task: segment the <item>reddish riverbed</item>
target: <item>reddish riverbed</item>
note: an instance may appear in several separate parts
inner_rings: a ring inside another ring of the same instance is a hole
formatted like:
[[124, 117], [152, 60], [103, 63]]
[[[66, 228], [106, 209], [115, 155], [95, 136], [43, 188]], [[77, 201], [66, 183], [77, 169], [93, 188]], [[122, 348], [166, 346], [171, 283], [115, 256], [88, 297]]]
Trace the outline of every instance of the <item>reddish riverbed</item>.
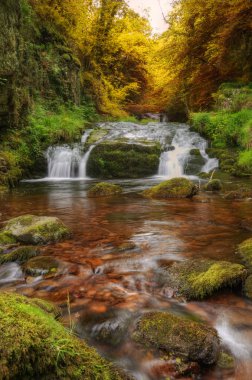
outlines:
[[[6, 268], [0, 267], [0, 285], [4, 288], [14, 289], [23, 294], [52, 300], [62, 306], [65, 313], [64, 320], [68, 325], [69, 318], [66, 306], [68, 294], [71, 302], [71, 314], [80, 335], [85, 336], [105, 355], [131, 371], [138, 380], [159, 380], [167, 378], [170, 374], [168, 369], [162, 367], [155, 354], [141, 350], [134, 346], [127, 334], [119, 345], [115, 346], [109, 343], [99, 344], [95, 339], [102, 324], [109, 323], [112, 330], [120, 327], [137, 317], [138, 313], [147, 310], [166, 310], [173, 308], [182, 313], [194, 313], [209, 322], [217, 328], [224, 344], [232, 351], [236, 358], [236, 371], [213, 368], [205, 372], [201, 379], [230, 379], [243, 380], [251, 378], [252, 338], [252, 302], [244, 299], [239, 292], [223, 292], [204, 302], [180, 303], [170, 298], [170, 290], [159, 286], [156, 274], [157, 269], [174, 261], [201, 257], [237, 261], [234, 253], [236, 245], [245, 239], [251, 237], [252, 233], [242, 229], [241, 223], [244, 219], [252, 217], [252, 202], [224, 200], [220, 195], [200, 195], [191, 200], [181, 200], [159, 201], [142, 199], [138, 192], [155, 180], [124, 181], [124, 195], [114, 198], [88, 199], [85, 193], [91, 181], [48, 182], [26, 183], [1, 199], [0, 222], [16, 216], [29, 213], [40, 215], [50, 215], [59, 217], [71, 228], [73, 235], [71, 240], [42, 248], [43, 254], [55, 257], [61, 261], [60, 272], [52, 278], [25, 279], [19, 269], [11, 264]], [[12, 275], [13, 280], [8, 282]]]

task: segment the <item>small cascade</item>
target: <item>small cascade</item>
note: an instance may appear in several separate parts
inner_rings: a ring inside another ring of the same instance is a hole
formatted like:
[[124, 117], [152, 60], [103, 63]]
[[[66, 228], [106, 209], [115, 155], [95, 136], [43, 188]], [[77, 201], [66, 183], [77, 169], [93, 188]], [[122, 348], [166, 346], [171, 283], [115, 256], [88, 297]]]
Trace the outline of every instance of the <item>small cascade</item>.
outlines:
[[48, 178], [69, 178], [74, 177], [79, 164], [81, 158], [80, 151], [78, 147], [72, 149], [67, 146], [61, 146], [56, 147], [50, 147], [47, 152], [46, 157], [47, 155], [48, 167]]
[[78, 174], [79, 178], [87, 178], [87, 166], [88, 160], [93, 149], [94, 149], [95, 145], [91, 145], [88, 150], [85, 154], [81, 160], [79, 167], [79, 172]]

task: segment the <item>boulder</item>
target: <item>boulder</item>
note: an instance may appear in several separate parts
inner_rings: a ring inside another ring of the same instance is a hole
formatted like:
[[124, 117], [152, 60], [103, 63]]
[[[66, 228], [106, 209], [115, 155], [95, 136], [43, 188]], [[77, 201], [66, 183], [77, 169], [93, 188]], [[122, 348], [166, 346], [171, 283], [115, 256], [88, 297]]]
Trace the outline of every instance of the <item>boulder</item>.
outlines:
[[213, 179], [211, 180], [202, 188], [206, 191], [221, 191], [222, 189], [222, 184], [220, 180], [218, 179]]
[[144, 191], [143, 195], [148, 198], [164, 199], [175, 198], [191, 198], [198, 193], [198, 187], [192, 182], [185, 178], [174, 178], [163, 182], [158, 185]]
[[68, 228], [56, 217], [39, 216], [29, 215], [24, 215], [10, 220], [6, 222], [5, 226], [1, 232], [8, 235], [15, 239], [19, 242], [29, 244], [45, 244], [59, 241], [70, 236], [70, 232]]
[[246, 297], [252, 299], [252, 275], [251, 275], [249, 276], [248, 276], [244, 284], [243, 291]]
[[88, 197], [92, 198], [99, 197], [105, 197], [110, 196], [117, 195], [122, 193], [122, 188], [119, 186], [114, 184], [103, 182], [101, 182], [91, 187], [91, 188], [88, 192]]
[[0, 319], [1, 323], [0, 338], [0, 364], [1, 372], [0, 377], [3, 379], [17, 378], [30, 380], [35, 379], [71, 379], [100, 380], [107, 379], [120, 380], [127, 379], [127, 375], [123, 376], [108, 361], [104, 359], [92, 348], [65, 329], [66, 328], [54, 319], [55, 313], [54, 307], [49, 305], [49, 303], [41, 300], [34, 300], [12, 293], [1, 293], [0, 298]]
[[190, 152], [190, 156], [188, 157], [186, 166], [185, 167], [185, 174], [190, 175], [194, 175], [195, 173], [199, 173], [205, 163], [205, 159], [203, 158], [199, 149], [192, 149]]
[[242, 281], [247, 277], [247, 272], [244, 266], [242, 265], [225, 261], [217, 261], [205, 259], [197, 259], [193, 260], [189, 260], [182, 262], [176, 263], [162, 272], [160, 278], [160, 282], [174, 289], [177, 294], [182, 296], [189, 300], [192, 299], [202, 299], [210, 296], [220, 289], [227, 287], [232, 287], [242, 283]]
[[196, 362], [207, 365], [210, 365], [214, 363], [218, 360], [220, 349], [219, 339], [216, 331], [212, 328], [202, 323], [196, 322], [188, 318], [183, 317], [166, 312], [150, 312], [142, 316], [137, 323], [137, 324], [132, 336], [135, 341], [146, 347], [154, 347], [161, 350], [170, 355], [174, 355], [185, 360]]
[[238, 246], [237, 253], [250, 273], [252, 274], [252, 238], [250, 238], [244, 241]]
[[139, 178], [156, 174], [159, 166], [159, 160], [161, 152], [161, 148], [159, 143], [154, 143], [145, 142], [133, 143], [126, 140], [124, 141], [118, 141], [114, 140], [112, 141], [108, 141], [98, 144], [92, 151], [89, 158], [87, 166], [87, 174], [92, 177], [101, 178]]

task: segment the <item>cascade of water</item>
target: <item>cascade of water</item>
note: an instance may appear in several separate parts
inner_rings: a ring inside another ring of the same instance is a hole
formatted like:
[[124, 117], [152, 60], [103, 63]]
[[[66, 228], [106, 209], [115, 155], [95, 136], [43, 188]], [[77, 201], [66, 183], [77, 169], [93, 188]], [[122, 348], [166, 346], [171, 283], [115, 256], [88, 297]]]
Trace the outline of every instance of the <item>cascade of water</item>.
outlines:
[[78, 174], [79, 178], [86, 178], [87, 176], [87, 164], [91, 153], [95, 146], [96, 145], [91, 145], [88, 150], [85, 154], [81, 160], [79, 167], [79, 172]]
[[73, 177], [80, 161], [80, 151], [77, 147], [73, 149], [67, 146], [51, 147], [47, 150], [48, 169], [48, 178], [69, 178]]

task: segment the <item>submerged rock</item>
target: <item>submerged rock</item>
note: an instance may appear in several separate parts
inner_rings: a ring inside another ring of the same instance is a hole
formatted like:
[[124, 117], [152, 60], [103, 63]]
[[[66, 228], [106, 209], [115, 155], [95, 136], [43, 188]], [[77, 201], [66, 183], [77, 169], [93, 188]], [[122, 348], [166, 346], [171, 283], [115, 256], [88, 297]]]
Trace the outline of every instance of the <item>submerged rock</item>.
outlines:
[[40, 254], [40, 250], [38, 248], [30, 246], [23, 246], [16, 248], [10, 252], [2, 255], [0, 255], [0, 264], [3, 264], [9, 262], [16, 262], [16, 261], [21, 264], [25, 263], [29, 259], [39, 255]]
[[154, 347], [162, 350], [169, 354], [174, 355], [189, 361], [195, 361], [203, 364], [210, 365], [214, 363], [218, 360], [220, 349], [219, 339], [216, 331], [212, 328], [201, 323], [193, 321], [187, 318], [171, 314], [167, 312], [151, 312], [142, 316], [138, 322], [132, 336], [135, 341], [147, 347]]
[[94, 349], [89, 347], [85, 342], [80, 340], [66, 330], [59, 322], [54, 319], [55, 312], [53, 311], [54, 307], [50, 307], [48, 303], [44, 301], [29, 299], [13, 293], [2, 293], [0, 296], [0, 319], [1, 323], [0, 338], [0, 358], [1, 378], [17, 378], [31, 380], [36, 378], [43, 379], [81, 379], [90, 380], [95, 379], [100, 380], [107, 379], [120, 380], [128, 378], [122, 375], [106, 360], [102, 358]]
[[203, 189], [206, 191], [218, 191], [222, 190], [222, 184], [220, 180], [218, 179], [213, 179], [211, 180], [205, 185]]
[[52, 257], [46, 256], [41, 256], [39, 257], [35, 257], [28, 261], [24, 267], [25, 273], [31, 276], [35, 276], [52, 274], [56, 274], [59, 266], [59, 261]]
[[162, 281], [169, 286], [176, 290], [177, 294], [189, 299], [202, 299], [212, 295], [215, 292], [222, 288], [235, 286], [240, 283], [246, 278], [247, 272], [244, 266], [239, 264], [223, 261], [218, 261], [203, 259], [196, 259], [177, 263], [174, 264], [163, 273], [161, 277], [163, 276]]
[[13, 238], [17, 241], [28, 244], [44, 244], [54, 242], [61, 240], [70, 236], [70, 231], [58, 218], [54, 217], [40, 216], [29, 215], [25, 215], [10, 220], [6, 223], [2, 233], [7, 234]]
[[102, 178], [139, 178], [156, 174], [158, 170], [159, 162], [161, 152], [160, 143], [139, 142], [134, 143], [127, 141], [113, 141], [106, 141], [96, 146], [91, 152], [87, 166], [87, 172], [91, 177]]
[[119, 186], [114, 184], [103, 182], [101, 182], [91, 187], [91, 188], [88, 192], [88, 197], [104, 197], [121, 194], [122, 192], [122, 188]]
[[198, 187], [192, 182], [185, 178], [173, 178], [173, 179], [165, 181], [151, 188], [144, 191], [143, 195], [148, 198], [166, 199], [171, 198], [190, 198], [198, 193]]
[[252, 191], [251, 191], [247, 189], [240, 189], [238, 190], [234, 190], [226, 193], [224, 197], [226, 198], [224, 199], [236, 200], [240, 200], [252, 197]]

